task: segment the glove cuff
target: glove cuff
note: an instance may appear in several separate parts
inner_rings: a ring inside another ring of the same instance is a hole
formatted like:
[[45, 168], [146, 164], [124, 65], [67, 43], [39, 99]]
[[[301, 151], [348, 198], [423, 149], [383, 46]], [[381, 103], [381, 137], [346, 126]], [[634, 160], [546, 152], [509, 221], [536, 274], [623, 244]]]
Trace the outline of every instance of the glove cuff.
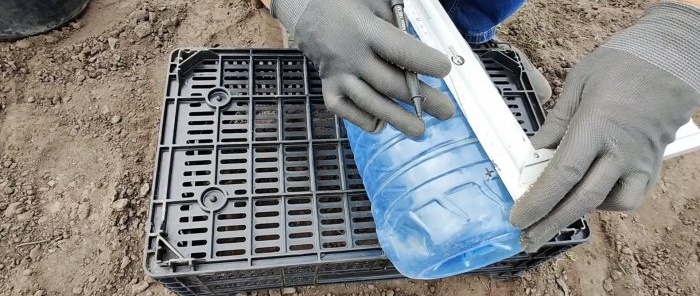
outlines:
[[622, 51], [632, 54], [670, 73], [689, 85], [700, 93], [700, 76], [697, 71], [700, 67], [700, 7], [687, 3], [672, 1], [664, 1], [649, 8], [642, 19], [638, 23], [619, 34], [602, 46]]
[[272, 16], [278, 19], [285, 27], [289, 32], [294, 32], [296, 25], [306, 9], [309, 4], [312, 0], [274, 0], [271, 4], [271, 12]]

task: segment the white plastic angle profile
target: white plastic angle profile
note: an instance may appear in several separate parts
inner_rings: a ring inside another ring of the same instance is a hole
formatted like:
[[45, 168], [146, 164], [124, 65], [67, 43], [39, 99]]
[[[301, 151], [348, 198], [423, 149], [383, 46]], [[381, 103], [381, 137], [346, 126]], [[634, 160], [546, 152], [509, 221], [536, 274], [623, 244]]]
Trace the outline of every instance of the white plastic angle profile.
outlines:
[[[428, 45], [448, 55], [453, 63], [451, 73], [444, 79], [449, 89], [456, 99], [458, 104], [512, 197], [516, 201], [541, 174], [554, 154], [555, 150], [543, 149], [539, 150], [535, 149], [477, 59], [470, 47], [463, 38], [438, 0], [405, 0], [405, 9], [407, 16], [421, 40]], [[676, 141], [667, 146], [664, 157], [668, 159], [700, 149], [700, 129], [691, 121], [677, 131]]]

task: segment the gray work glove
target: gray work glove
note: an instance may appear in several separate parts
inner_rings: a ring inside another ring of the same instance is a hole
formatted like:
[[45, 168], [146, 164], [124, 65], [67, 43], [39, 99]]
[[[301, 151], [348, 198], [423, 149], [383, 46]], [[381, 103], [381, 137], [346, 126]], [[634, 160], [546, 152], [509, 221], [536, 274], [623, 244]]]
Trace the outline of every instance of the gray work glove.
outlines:
[[[272, 4], [272, 12], [288, 30], [293, 32], [301, 50], [318, 67], [322, 79], [325, 104], [330, 111], [370, 132], [382, 130], [383, 122], [388, 122], [399, 130], [411, 136], [421, 136], [425, 129], [424, 122], [412, 112], [401, 107], [393, 99], [411, 103], [411, 97], [402, 68], [433, 77], [445, 77], [452, 67], [447, 56], [404, 33], [393, 25], [393, 13], [387, 0], [275, 0]], [[421, 89], [425, 99], [423, 106], [425, 111], [440, 119], [447, 119], [454, 115], [455, 108], [451, 100], [440, 92], [422, 83]]]
[[660, 170], [665, 147], [672, 142], [678, 129], [687, 122], [700, 102], [700, 8], [679, 2], [663, 2], [650, 8], [642, 19], [634, 26], [622, 32], [582, 61], [568, 76], [560, 101], [550, 113], [542, 129], [531, 139], [536, 148], [559, 148], [541, 176], [515, 204], [511, 213], [511, 223], [522, 230], [522, 243], [526, 251], [535, 251], [561, 230], [595, 209], [621, 211], [637, 209], [654, 185]]

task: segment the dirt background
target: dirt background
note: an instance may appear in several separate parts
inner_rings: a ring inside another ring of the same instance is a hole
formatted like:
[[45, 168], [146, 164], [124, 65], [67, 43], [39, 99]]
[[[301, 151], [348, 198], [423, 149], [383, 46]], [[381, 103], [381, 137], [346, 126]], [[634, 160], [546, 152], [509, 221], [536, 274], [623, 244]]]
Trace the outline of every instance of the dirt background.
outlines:
[[[252, 9], [247, 0], [151, 0], [94, 0], [79, 20], [49, 34], [0, 44], [0, 295], [170, 295], [163, 287], [144, 276], [141, 266], [145, 223], [162, 96], [166, 56], [175, 47], [211, 46], [232, 47], [281, 47], [281, 31], [265, 10]], [[594, 240], [514, 281], [495, 281], [482, 277], [455, 277], [434, 281], [396, 281], [300, 288], [290, 292], [302, 295], [700, 295], [700, 203], [700, 152], [665, 162], [663, 178], [642, 209], [633, 213], [598, 213], [591, 215]], [[560, 93], [564, 75], [580, 58], [640, 16], [649, 1], [532, 0], [500, 30], [500, 36], [523, 49], [553, 84], [556, 94]], [[280, 291], [259, 291], [256, 295], [276, 294]]]

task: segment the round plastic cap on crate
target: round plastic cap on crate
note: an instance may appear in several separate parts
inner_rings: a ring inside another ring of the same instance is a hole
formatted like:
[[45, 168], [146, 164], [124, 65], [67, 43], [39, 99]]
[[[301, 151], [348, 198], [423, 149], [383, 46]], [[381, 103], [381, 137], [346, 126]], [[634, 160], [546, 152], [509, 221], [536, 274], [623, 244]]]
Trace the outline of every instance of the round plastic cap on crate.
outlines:
[[215, 108], [221, 108], [227, 106], [231, 101], [231, 95], [229, 91], [224, 88], [218, 87], [210, 90], [206, 98], [206, 103]]
[[216, 187], [211, 187], [204, 191], [203, 191], [202, 195], [199, 200], [201, 206], [203, 210], [211, 212], [215, 212], [221, 210], [225, 206], [227, 202], [226, 193], [223, 189]]

